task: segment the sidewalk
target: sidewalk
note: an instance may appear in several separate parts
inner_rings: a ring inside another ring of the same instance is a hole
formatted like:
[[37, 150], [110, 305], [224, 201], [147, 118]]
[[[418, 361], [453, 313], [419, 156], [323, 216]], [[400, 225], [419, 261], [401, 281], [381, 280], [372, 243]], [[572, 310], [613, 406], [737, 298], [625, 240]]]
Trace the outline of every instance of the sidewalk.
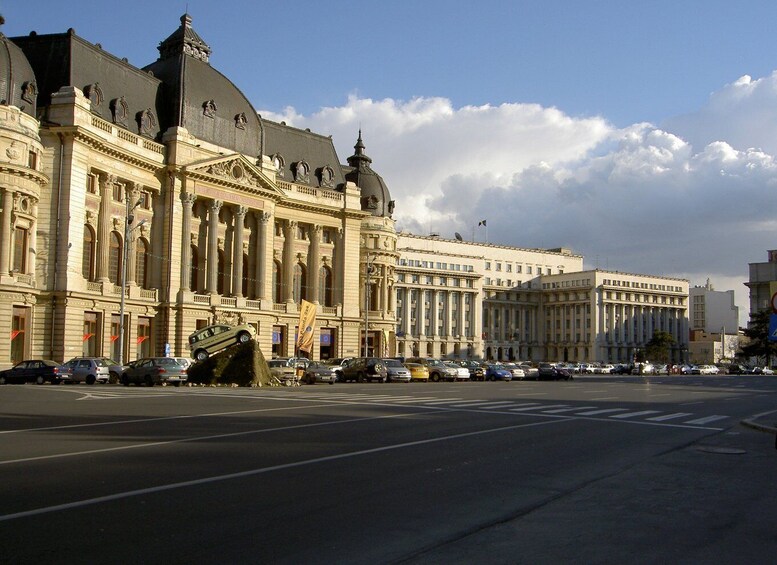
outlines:
[[769, 433], [775, 435], [775, 447], [777, 450], [777, 410], [773, 410], [755, 415], [750, 418], [741, 421], [741, 425], [763, 432]]

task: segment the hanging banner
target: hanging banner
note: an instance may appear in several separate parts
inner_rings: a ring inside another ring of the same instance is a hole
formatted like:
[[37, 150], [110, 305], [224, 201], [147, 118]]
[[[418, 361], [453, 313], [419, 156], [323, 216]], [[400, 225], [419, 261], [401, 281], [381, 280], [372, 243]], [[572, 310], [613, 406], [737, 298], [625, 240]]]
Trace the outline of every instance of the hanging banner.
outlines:
[[300, 313], [297, 336], [297, 350], [311, 353], [313, 342], [313, 338], [316, 316], [316, 306], [312, 303], [302, 299], [300, 307]]
[[389, 353], [389, 334], [388, 330], [384, 328], [382, 331], [382, 357], [388, 357]]

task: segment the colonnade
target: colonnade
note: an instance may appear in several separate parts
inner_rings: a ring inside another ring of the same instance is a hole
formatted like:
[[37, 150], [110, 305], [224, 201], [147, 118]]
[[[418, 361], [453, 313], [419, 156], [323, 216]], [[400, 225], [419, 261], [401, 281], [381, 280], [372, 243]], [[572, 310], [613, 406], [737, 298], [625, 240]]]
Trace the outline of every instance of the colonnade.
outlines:
[[[481, 315], [477, 306], [477, 294], [471, 291], [457, 290], [430, 290], [419, 288], [399, 287], [396, 291], [396, 299], [402, 303], [400, 326], [399, 330], [407, 337], [445, 338], [458, 337], [473, 339], [481, 326]], [[440, 331], [440, 319], [442, 319], [442, 331]], [[429, 320], [428, 331], [426, 321]]]

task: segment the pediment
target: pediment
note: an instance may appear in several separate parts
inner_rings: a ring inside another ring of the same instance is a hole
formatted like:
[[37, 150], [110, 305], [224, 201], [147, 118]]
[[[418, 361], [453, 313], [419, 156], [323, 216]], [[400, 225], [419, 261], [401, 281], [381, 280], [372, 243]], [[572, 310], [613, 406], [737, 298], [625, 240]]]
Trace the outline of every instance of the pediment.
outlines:
[[284, 192], [254, 164], [240, 154], [234, 154], [228, 156], [211, 159], [191, 164], [183, 168], [183, 174], [208, 178], [218, 184], [226, 184], [238, 187], [269, 192], [281, 196], [285, 196]]

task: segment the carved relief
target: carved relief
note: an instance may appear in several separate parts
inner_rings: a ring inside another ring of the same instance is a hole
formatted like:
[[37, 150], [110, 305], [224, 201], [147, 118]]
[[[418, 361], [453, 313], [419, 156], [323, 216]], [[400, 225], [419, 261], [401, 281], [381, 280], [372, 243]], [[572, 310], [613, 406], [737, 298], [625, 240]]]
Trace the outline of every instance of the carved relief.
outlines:
[[33, 81], [25, 81], [22, 86], [22, 93], [21, 98], [25, 101], [31, 104], [35, 104], [36, 99], [38, 92], [36, 83]]
[[139, 134], [151, 137], [155, 134], [157, 123], [155, 115], [152, 109], [149, 108], [136, 114], [136, 119], [138, 126], [138, 130]]
[[6, 154], [9, 159], [13, 161], [19, 159], [21, 154], [19, 150], [15, 146], [16, 141], [12, 141], [11, 145], [6, 149]]
[[87, 224], [91, 226], [96, 226], [97, 220], [97, 212], [92, 210], [86, 210], [86, 215], [85, 219]]
[[241, 113], [236, 115], [234, 119], [235, 119], [235, 127], [239, 129], [244, 130], [246, 129], [247, 121], [247, 119], [246, 114], [241, 112]]
[[309, 184], [309, 177], [310, 167], [304, 160], [300, 160], [302, 161], [297, 162], [294, 169], [295, 177], [295, 182], [302, 184]]
[[236, 160], [234, 161], [229, 161], [216, 163], [208, 166], [206, 172], [215, 176], [222, 177], [241, 184], [253, 187], [258, 187], [260, 182], [247, 170], [242, 162]]
[[319, 183], [322, 188], [334, 188], [334, 170], [330, 166], [326, 166], [321, 169]]
[[124, 96], [119, 97], [121, 98], [111, 100], [109, 106], [112, 116], [113, 123], [121, 126], [127, 129], [128, 123], [129, 108]]
[[271, 158], [274, 165], [276, 169], [276, 173], [278, 177], [283, 178], [284, 174], [285, 161], [280, 153], [275, 153]]
[[91, 111], [99, 115], [100, 113], [100, 106], [104, 98], [102, 90], [100, 87], [98, 82], [94, 83], [86, 86], [83, 91], [85, 96], [90, 100], [91, 106]]
[[203, 114], [205, 117], [214, 118], [217, 110], [217, 108], [214, 100], [210, 99], [202, 103], [203, 109]]

